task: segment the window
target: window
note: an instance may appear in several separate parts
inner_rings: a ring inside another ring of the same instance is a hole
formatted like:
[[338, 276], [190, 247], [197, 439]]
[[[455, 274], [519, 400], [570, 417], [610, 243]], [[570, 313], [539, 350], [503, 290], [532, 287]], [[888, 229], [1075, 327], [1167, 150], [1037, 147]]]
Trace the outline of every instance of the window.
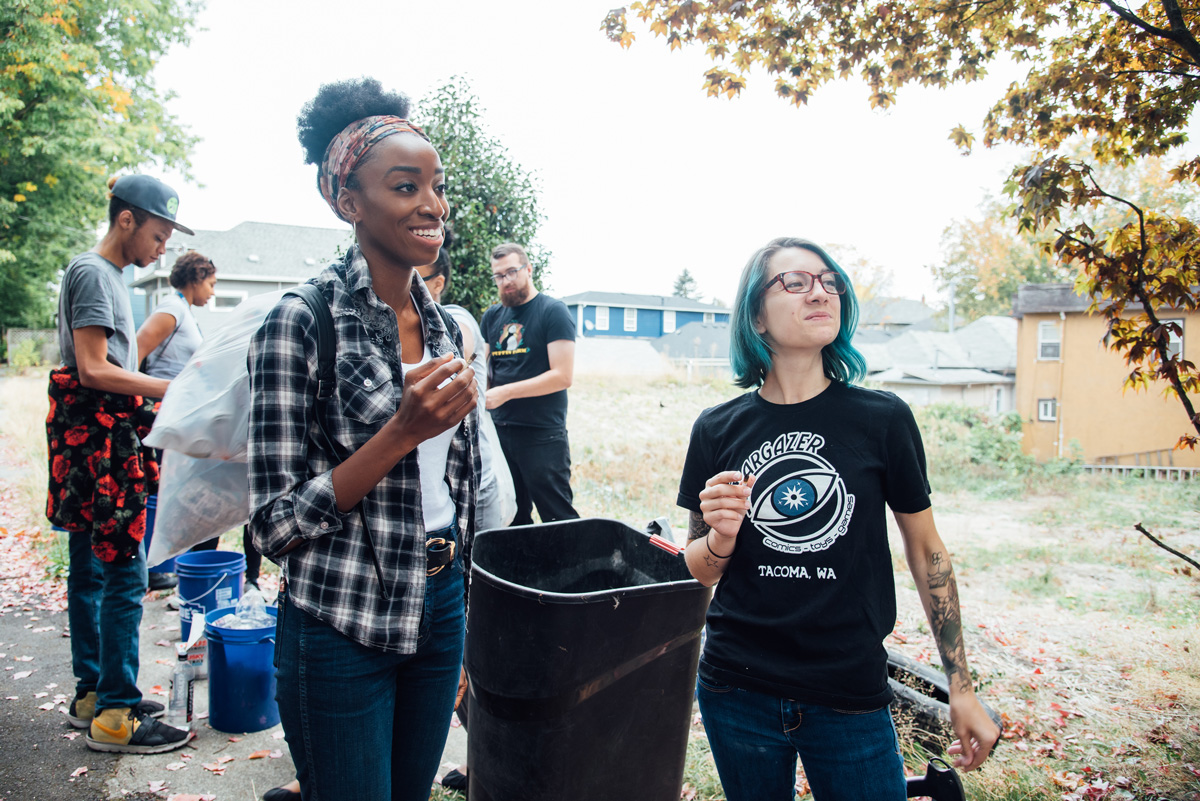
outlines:
[[628, 332], [637, 331], [637, 308], [624, 308], [624, 330]]
[[212, 300], [212, 309], [216, 312], [230, 312], [247, 298], [247, 292], [241, 292], [223, 293], [218, 290]]
[[1004, 396], [1003, 388], [999, 387], [994, 387], [993, 408], [993, 413], [997, 415], [1003, 413], [1003, 394]]
[[676, 313], [672, 310], [665, 310], [663, 316], [663, 333], [673, 333], [676, 329]]
[[1057, 400], [1053, 398], [1049, 399], [1038, 399], [1038, 421], [1047, 422], [1052, 422], [1057, 421]]
[[601, 331], [605, 331], [609, 330], [609, 307], [605, 306], [597, 306], [595, 309], [595, 325], [597, 330]]
[[1061, 334], [1058, 322], [1050, 321], [1038, 323], [1038, 360], [1060, 360], [1061, 342]]
[[[1182, 333], [1178, 334], [1173, 331], [1169, 333], [1168, 353], [1170, 357], [1177, 358], [1181, 356], [1182, 352], [1183, 340]], [[1179, 318], [1173, 318], [1171, 319], [1161, 319], [1162, 324], [1173, 323], [1179, 326], [1181, 333], [1184, 326], [1184, 320]]]
[[715, 320], [714, 313], [712, 312], [705, 312], [703, 316], [703, 324], [713, 324]]

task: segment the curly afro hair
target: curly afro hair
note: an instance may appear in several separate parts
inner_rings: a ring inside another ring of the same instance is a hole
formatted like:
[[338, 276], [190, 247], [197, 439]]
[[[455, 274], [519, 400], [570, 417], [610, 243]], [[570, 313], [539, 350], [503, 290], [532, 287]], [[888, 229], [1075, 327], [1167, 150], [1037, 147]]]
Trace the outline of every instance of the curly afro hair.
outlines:
[[191, 285], [204, 281], [216, 273], [216, 267], [210, 259], [194, 250], [190, 250], [177, 258], [173, 265], [169, 278], [170, 284], [177, 289], [183, 289]]
[[297, 118], [297, 133], [299, 141], [305, 152], [306, 164], [320, 165], [331, 140], [349, 124], [369, 116], [391, 115], [407, 119], [410, 107], [409, 98], [403, 94], [385, 91], [377, 79], [363, 78], [322, 85], [314, 98], [305, 104]]

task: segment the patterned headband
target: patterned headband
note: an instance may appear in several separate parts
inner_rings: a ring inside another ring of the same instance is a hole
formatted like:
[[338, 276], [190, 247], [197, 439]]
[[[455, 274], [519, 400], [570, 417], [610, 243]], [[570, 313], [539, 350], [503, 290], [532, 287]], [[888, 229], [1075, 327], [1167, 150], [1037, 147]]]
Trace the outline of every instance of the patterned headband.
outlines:
[[340, 190], [374, 145], [393, 134], [402, 133], [415, 133], [428, 141], [428, 136], [416, 125], [399, 117], [388, 115], [367, 117], [353, 122], [336, 135], [328, 146], [318, 173], [318, 185], [323, 197], [340, 219], [345, 220], [337, 208], [336, 201]]

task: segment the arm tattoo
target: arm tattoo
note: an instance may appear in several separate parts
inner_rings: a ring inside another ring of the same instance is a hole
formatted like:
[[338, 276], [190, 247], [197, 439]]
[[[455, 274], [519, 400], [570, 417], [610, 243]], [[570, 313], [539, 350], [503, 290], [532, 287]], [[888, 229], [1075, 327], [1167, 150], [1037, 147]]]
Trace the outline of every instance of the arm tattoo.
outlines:
[[711, 556], [704, 554], [703, 556], [706, 566], [713, 569], [716, 569], [720, 567], [720, 563], [719, 560]]
[[689, 516], [688, 542], [705, 537], [708, 533], [710, 528], [704, 521], [703, 514], [695, 511], [690, 511]]
[[927, 580], [930, 593], [930, 623], [946, 673], [948, 681], [963, 689], [970, 689], [971, 679], [966, 666], [958, 590], [949, 558], [941, 552], [936, 552], [930, 556]]

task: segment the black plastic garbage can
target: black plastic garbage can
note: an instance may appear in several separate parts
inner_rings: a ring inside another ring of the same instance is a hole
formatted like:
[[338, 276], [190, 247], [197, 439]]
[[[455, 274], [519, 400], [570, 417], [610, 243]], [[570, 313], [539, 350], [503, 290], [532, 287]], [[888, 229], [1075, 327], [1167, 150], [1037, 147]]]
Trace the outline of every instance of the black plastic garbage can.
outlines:
[[711, 590], [691, 579], [683, 558], [652, 546], [648, 535], [612, 519], [585, 519], [480, 532], [475, 538], [465, 659], [470, 681], [468, 757], [471, 801], [677, 801], [680, 794], [702, 630]]

